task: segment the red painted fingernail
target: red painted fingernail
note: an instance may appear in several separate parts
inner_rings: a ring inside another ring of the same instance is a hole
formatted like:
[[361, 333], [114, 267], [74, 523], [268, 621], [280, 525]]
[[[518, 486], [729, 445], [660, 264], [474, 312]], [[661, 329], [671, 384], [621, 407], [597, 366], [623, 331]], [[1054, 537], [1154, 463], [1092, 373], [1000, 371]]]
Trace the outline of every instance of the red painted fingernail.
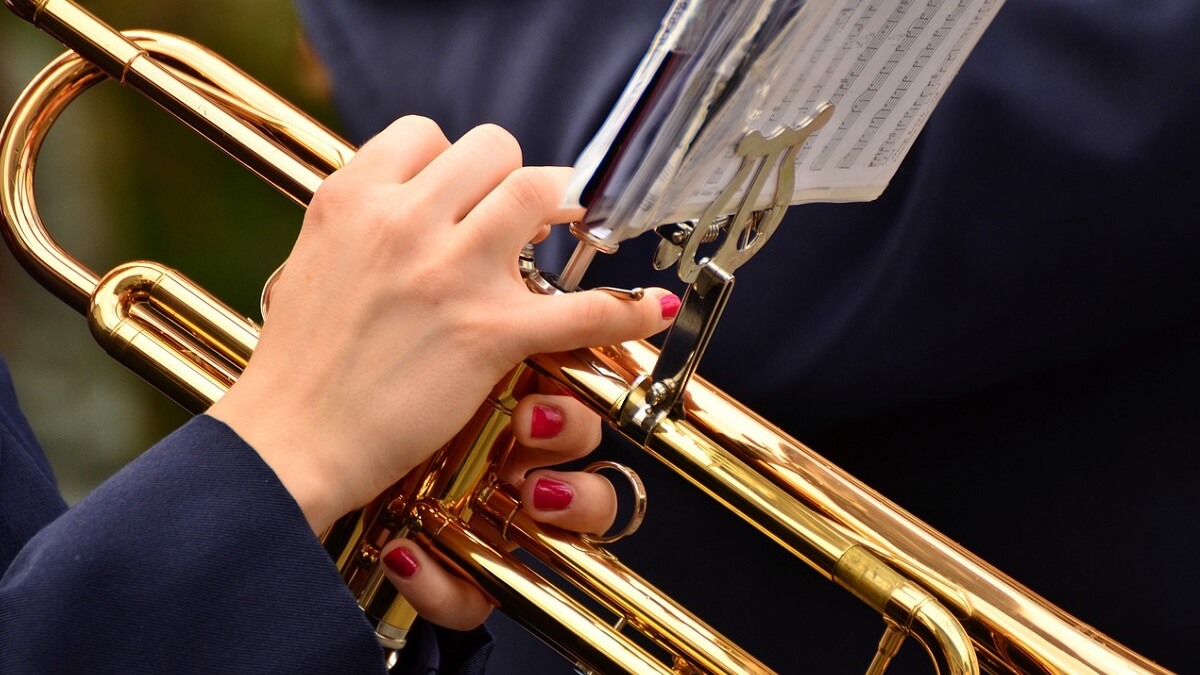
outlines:
[[562, 412], [555, 408], [541, 405], [535, 405], [532, 412], [531, 431], [531, 437], [539, 439], [546, 439], [556, 437], [563, 428], [564, 420]]
[[681, 300], [676, 296], [672, 294], [668, 294], [661, 297], [659, 301], [661, 306], [662, 318], [667, 319], [675, 318], [681, 306]]
[[573, 489], [569, 484], [548, 478], [539, 478], [535, 484], [533, 496], [534, 507], [540, 510], [551, 511], [563, 510], [570, 506], [573, 498]]
[[415, 557], [404, 547], [397, 547], [387, 554], [384, 558], [384, 562], [388, 569], [402, 578], [409, 578], [418, 571], [418, 563]]

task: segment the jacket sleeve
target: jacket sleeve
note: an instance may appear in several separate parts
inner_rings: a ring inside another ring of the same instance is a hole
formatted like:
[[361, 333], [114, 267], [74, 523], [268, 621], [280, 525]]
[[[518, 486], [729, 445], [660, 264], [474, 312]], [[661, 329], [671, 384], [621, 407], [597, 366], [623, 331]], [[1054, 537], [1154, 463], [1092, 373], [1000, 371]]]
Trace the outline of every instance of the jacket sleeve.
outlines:
[[[224, 424], [203, 415], [181, 427], [88, 496], [45, 526], [23, 545], [0, 581], [0, 672], [384, 672], [383, 656], [368, 624], [288, 492], [254, 450]], [[439, 654], [437, 644], [423, 644], [407, 672], [436, 672], [440, 663], [482, 663], [490, 643], [485, 632], [461, 641], [466, 654]], [[15, 472], [22, 455], [4, 447], [0, 469]], [[17, 435], [7, 434], [7, 446], [17, 443]]]

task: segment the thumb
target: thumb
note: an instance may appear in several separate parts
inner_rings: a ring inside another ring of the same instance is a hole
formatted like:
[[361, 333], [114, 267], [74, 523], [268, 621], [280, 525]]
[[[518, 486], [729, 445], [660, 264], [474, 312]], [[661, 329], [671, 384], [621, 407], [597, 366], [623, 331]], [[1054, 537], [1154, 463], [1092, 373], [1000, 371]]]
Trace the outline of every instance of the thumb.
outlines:
[[554, 352], [580, 348], [606, 345], [648, 337], [669, 327], [679, 310], [682, 301], [672, 293], [662, 288], [649, 288], [640, 300], [621, 299], [602, 291], [593, 290], [545, 296], [535, 296], [518, 319], [531, 329], [524, 332], [528, 340], [527, 352], [531, 354]]

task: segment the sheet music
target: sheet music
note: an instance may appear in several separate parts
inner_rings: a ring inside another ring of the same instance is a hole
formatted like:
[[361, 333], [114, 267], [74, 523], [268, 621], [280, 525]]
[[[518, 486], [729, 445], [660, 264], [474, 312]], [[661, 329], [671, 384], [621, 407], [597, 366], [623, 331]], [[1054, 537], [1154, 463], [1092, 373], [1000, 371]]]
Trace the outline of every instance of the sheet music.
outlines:
[[[655, 176], [638, 194], [618, 194], [589, 229], [599, 238], [614, 244], [660, 224], [697, 218], [726, 187], [742, 161], [733, 153], [737, 143], [751, 129], [768, 134], [797, 123], [825, 101], [835, 105], [834, 117], [807, 142], [797, 158], [796, 184], [791, 203], [818, 201], [863, 201], [876, 198], [886, 187], [941, 96], [1004, 0], [811, 0], [801, 3], [774, 3], [772, 20], [761, 22], [759, 34], [728, 89], [705, 112], [698, 136], [655, 140], [675, 147], [660, 165], [645, 168]], [[775, 190], [770, 186], [757, 206], [768, 207]]]
[[665, 188], [660, 167], [678, 166], [692, 141], [708, 121], [710, 112], [725, 91], [726, 85], [737, 77], [745, 59], [776, 4], [774, 0], [675, 0], [651, 45], [604, 124], [576, 161], [576, 173], [566, 202], [587, 205], [592, 221], [605, 220], [615, 208], [627, 210], [640, 196], [656, 194]]

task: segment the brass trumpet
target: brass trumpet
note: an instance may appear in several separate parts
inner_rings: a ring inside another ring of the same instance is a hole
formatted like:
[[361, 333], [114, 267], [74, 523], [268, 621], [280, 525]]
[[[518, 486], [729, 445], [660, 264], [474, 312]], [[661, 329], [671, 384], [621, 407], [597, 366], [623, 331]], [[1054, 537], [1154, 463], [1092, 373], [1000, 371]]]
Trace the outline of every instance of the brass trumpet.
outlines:
[[[380, 545], [403, 528], [467, 575], [506, 612], [587, 668], [599, 672], [766, 672], [767, 668], [640, 579], [593, 542], [540, 527], [522, 513], [512, 493], [493, 479], [490, 467], [504, 451], [513, 393], [533, 371], [552, 378], [584, 401], [635, 442], [828, 578], [838, 583], [883, 615], [886, 628], [869, 672], [881, 672], [907, 634], [919, 639], [941, 673], [1008, 672], [1164, 672], [1161, 668], [1066, 614], [928, 527], [699, 378], [692, 378], [681, 404], [643, 434], [617, 419], [638, 382], [654, 368], [657, 352], [645, 342], [535, 357], [504, 380], [465, 430], [426, 464], [361, 512], [347, 515], [325, 536], [326, 546], [387, 646], [400, 646], [412, 613], [384, 582], [375, 560]], [[28, 86], [0, 131], [0, 205], [5, 239], [25, 269], [62, 300], [88, 317], [93, 334], [109, 353], [189, 410], [202, 411], [234, 382], [255, 347], [259, 328], [179, 274], [155, 263], [133, 262], [98, 276], [62, 249], [45, 230], [33, 201], [33, 173], [38, 150], [55, 119], [75, 97], [106, 76], [130, 84], [294, 200], [305, 205], [324, 178], [352, 157], [353, 148], [217, 56], [179, 37], [150, 32], [118, 33], [69, 0], [5, 0], [10, 9], [74, 49], [53, 62]], [[519, 544], [578, 586], [619, 619], [615, 628], [511, 557], [495, 533]], [[638, 629], [654, 647], [649, 649], [621, 634], [624, 626]]]

